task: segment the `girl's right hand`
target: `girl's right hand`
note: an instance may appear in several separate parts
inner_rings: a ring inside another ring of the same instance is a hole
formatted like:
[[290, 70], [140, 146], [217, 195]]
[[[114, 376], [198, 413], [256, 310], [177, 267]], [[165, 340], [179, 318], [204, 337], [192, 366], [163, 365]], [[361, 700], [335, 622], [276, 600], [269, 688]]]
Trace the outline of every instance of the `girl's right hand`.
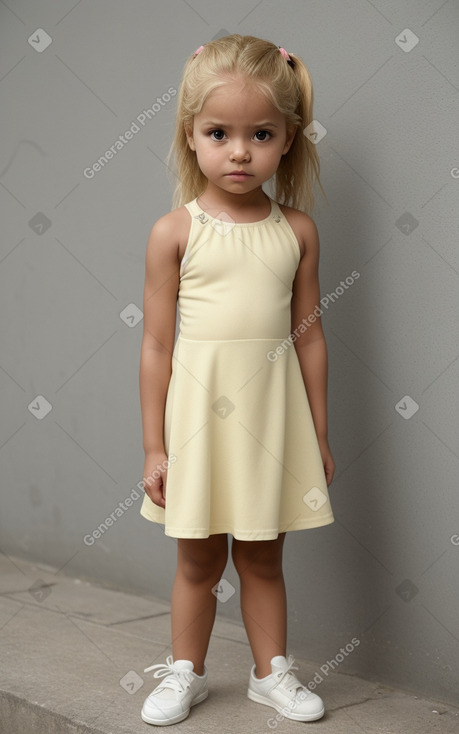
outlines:
[[149, 452], [145, 454], [145, 460], [143, 478], [145, 492], [149, 497], [153, 503], [161, 507], [165, 508], [165, 500], [167, 476], [168, 457], [165, 451], [157, 451], [153, 452]]

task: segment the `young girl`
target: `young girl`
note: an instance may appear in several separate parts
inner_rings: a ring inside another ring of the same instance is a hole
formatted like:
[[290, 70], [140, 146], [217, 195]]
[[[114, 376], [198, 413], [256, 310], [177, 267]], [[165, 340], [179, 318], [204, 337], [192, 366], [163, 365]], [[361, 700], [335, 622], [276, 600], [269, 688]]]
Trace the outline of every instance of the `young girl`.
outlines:
[[[152, 665], [156, 677], [166, 677], [145, 700], [141, 718], [150, 724], [167, 725], [186, 719], [192, 706], [208, 697], [206, 656], [219, 596], [224, 602], [227, 585], [219, 583], [228, 560], [228, 533], [232, 534], [231, 557], [240, 578], [241, 612], [255, 662], [249, 676], [248, 697], [298, 721], [311, 721], [324, 716], [323, 700], [300, 683], [292, 671], [293, 657], [286, 658], [286, 598], [281, 556], [286, 532], [321, 526], [334, 522], [327, 489], [335, 469], [327, 438], [327, 350], [320, 320], [318, 271], [319, 243], [316, 225], [304, 209], [313, 210], [313, 177], [320, 178], [317, 150], [303, 131], [312, 122], [313, 90], [308, 70], [300, 58], [265, 40], [234, 34], [202, 45], [187, 61], [177, 100], [177, 126], [170, 154], [176, 154], [178, 180], [173, 211], [156, 220], [147, 245], [144, 302], [144, 331], [141, 352], [140, 387], [145, 459], [144, 472], [145, 494], [140, 512], [148, 520], [165, 524], [165, 534], [177, 538], [177, 570], [171, 598], [172, 653], [166, 664]], [[276, 174], [276, 200], [265, 194], [261, 186]], [[181, 318], [180, 331], [174, 347], [177, 299]]]

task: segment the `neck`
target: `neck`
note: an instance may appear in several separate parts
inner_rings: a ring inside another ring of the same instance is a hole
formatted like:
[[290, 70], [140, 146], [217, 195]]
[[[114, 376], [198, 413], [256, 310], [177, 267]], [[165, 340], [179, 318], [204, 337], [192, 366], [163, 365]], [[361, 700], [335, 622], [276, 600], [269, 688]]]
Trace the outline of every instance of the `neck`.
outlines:
[[242, 212], [251, 209], [265, 207], [268, 197], [263, 190], [261, 186], [247, 193], [237, 193], [225, 191], [208, 183], [206, 188], [198, 198], [203, 209], [209, 210], [217, 210], [221, 211], [227, 209]]

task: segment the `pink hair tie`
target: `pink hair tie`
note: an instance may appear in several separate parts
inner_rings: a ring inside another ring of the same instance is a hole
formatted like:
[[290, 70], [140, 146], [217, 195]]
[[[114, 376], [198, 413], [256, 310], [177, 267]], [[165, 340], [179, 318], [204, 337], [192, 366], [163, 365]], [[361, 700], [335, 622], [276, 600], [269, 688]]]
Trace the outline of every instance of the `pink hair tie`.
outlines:
[[197, 55], [203, 50], [204, 46], [202, 45], [194, 52], [193, 56], [196, 56]]
[[281, 54], [286, 60], [293, 69], [293, 62], [290, 56], [286, 50], [282, 47], [278, 47]]

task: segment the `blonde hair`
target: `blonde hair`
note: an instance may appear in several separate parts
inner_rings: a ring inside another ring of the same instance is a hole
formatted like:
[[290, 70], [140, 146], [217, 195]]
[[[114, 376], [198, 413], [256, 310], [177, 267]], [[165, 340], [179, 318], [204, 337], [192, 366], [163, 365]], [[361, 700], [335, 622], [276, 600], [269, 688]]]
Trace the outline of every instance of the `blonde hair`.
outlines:
[[208, 42], [197, 56], [191, 55], [185, 63], [182, 80], [177, 97], [176, 126], [173, 141], [167, 157], [167, 166], [175, 159], [177, 181], [173, 196], [173, 208], [178, 208], [202, 193], [206, 189], [207, 180], [198, 165], [195, 151], [189, 147], [184, 126], [192, 128], [194, 116], [199, 113], [212, 90], [225, 84], [224, 76], [239, 76], [254, 84], [285, 117], [287, 129], [292, 126], [298, 128], [288, 152], [282, 156], [275, 177], [275, 198], [279, 203], [289, 205], [311, 214], [316, 204], [313, 189], [316, 178], [325, 197], [325, 193], [319, 178], [320, 162], [316, 147], [303, 133], [304, 128], [313, 120], [313, 85], [307, 67], [298, 55], [289, 52], [291, 63], [287, 61], [274, 43], [252, 36], [233, 34]]

